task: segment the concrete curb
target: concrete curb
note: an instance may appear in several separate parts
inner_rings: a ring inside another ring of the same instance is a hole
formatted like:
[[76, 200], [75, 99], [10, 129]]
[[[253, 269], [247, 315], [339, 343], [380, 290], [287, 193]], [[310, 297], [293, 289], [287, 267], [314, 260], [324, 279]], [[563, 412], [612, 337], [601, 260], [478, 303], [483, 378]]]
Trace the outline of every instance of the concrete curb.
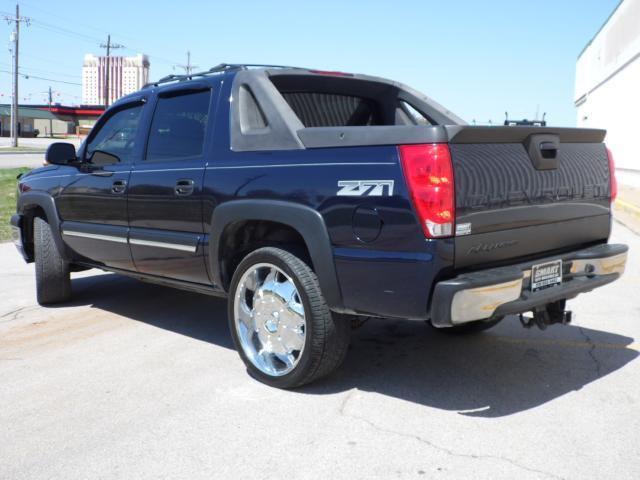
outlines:
[[0, 148], [0, 156], [5, 155], [19, 155], [40, 154], [45, 154], [46, 152], [45, 150], [29, 151], [2, 151]]

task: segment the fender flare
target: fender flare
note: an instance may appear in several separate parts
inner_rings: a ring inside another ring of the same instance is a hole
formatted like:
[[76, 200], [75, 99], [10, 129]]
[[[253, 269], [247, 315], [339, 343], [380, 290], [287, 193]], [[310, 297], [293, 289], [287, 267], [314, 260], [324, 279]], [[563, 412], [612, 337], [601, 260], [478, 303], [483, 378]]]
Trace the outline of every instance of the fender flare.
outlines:
[[301, 235], [312, 258], [315, 271], [323, 294], [330, 308], [337, 311], [342, 310], [342, 298], [333, 256], [333, 251], [326, 226], [322, 215], [317, 211], [304, 205], [290, 202], [274, 200], [256, 200], [245, 199], [230, 201], [219, 205], [215, 208], [212, 216], [211, 231], [209, 242], [209, 267], [214, 285], [223, 285], [220, 268], [220, 241], [225, 230], [229, 226], [239, 221], [262, 220], [277, 222], [291, 227]]
[[61, 231], [61, 222], [56, 207], [54, 198], [50, 195], [44, 192], [25, 192], [19, 196], [17, 204], [17, 213], [24, 216], [26, 210], [35, 206], [40, 207], [45, 213], [47, 221], [51, 228], [54, 241], [63, 259], [67, 261], [71, 261], [71, 256], [67, 247], [62, 238]]

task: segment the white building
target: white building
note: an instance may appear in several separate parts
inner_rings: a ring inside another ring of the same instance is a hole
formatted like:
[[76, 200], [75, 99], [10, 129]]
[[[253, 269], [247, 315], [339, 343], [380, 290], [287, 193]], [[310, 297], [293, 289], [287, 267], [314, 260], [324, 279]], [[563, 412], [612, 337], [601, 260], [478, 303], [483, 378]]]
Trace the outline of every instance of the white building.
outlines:
[[[148, 83], [150, 62], [146, 55], [140, 54], [131, 57], [111, 56], [109, 60], [109, 104], [123, 96], [141, 89], [144, 84]], [[82, 81], [82, 103], [86, 105], [104, 105], [105, 97], [107, 57], [90, 54], [85, 54], [84, 59]]]
[[640, 138], [638, 126], [640, 119], [640, 0], [622, 0], [618, 6], [581, 53], [577, 61], [576, 76], [575, 104], [577, 108], [577, 127], [605, 128], [608, 133], [605, 141], [611, 150], [618, 168], [640, 170]]

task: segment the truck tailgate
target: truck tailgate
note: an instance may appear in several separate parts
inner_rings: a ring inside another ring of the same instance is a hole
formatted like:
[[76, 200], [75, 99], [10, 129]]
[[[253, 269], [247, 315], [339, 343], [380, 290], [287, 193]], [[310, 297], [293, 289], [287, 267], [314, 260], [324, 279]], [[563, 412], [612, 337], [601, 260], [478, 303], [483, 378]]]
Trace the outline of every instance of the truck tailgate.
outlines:
[[604, 131], [591, 130], [516, 127], [457, 127], [456, 132], [450, 133], [450, 148], [455, 177], [456, 211], [455, 266], [459, 268], [479, 266], [517, 258], [532, 257], [542, 253], [604, 241], [608, 238], [610, 231], [610, 185], [609, 162], [603, 139]]

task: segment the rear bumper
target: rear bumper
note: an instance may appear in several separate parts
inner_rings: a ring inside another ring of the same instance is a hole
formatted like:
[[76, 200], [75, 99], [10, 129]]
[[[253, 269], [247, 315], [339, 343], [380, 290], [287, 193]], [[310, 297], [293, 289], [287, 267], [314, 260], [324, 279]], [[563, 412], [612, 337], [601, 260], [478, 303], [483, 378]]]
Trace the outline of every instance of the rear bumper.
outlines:
[[14, 244], [22, 256], [26, 261], [30, 261], [24, 247], [23, 236], [22, 219], [22, 215], [18, 214], [14, 214], [10, 219], [10, 223], [12, 234], [12, 239]]
[[[625, 270], [628, 246], [620, 244], [602, 244], [594, 247], [521, 264], [464, 274], [452, 279], [440, 282], [436, 285], [432, 299], [430, 315], [432, 323], [438, 327], [446, 327], [478, 320], [529, 311], [536, 307], [560, 300], [572, 298], [580, 294], [615, 281]], [[530, 288], [531, 266], [557, 259], [563, 259], [563, 284], [533, 293]]]

